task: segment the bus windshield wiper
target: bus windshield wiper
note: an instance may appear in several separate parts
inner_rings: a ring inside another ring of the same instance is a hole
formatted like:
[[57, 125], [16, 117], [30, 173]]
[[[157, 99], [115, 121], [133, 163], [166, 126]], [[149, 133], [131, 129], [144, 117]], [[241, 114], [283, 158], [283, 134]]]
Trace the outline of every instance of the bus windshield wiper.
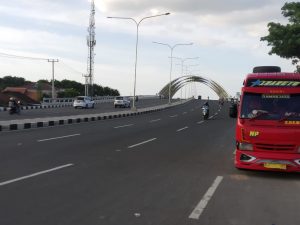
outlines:
[[300, 114], [299, 114], [295, 112], [290, 112], [286, 113], [283, 117], [279, 119], [279, 122], [281, 122], [290, 118], [299, 117], [300, 117]]
[[264, 110], [253, 110], [254, 113], [252, 114], [256, 114], [251, 118], [250, 117], [250, 121], [251, 121], [258, 118], [259, 117], [263, 115], [265, 115], [269, 114], [269, 112]]

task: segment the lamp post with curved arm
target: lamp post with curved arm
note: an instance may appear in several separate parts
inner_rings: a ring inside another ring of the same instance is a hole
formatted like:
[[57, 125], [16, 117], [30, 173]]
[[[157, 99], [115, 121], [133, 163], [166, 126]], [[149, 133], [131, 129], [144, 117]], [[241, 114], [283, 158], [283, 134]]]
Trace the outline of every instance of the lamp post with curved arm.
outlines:
[[148, 16], [143, 18], [138, 21], [137, 22], [134, 18], [128, 17], [108, 17], [106, 18], [113, 19], [119, 19], [132, 20], [136, 25], [136, 41], [135, 58], [135, 65], [134, 82], [134, 92], [132, 109], [134, 110], [136, 109], [135, 105], [136, 91], [136, 82], [137, 66], [138, 48], [138, 42], [139, 26], [140, 24], [143, 20], [155, 17], [163, 16], [171, 14], [168, 12], [169, 13], [160, 14], [152, 16]]
[[168, 44], [157, 42], [152, 42], [156, 44], [164, 45], [170, 48], [171, 52], [170, 61], [171, 66], [170, 64], [170, 75], [169, 90], [169, 104], [171, 104], [171, 81], [172, 73], [173, 55], [173, 51], [175, 47], [182, 45], [191, 45], [194, 43], [179, 43], [172, 46]]
[[[181, 65], [180, 63], [181, 67], [181, 76], [183, 76], [183, 71], [184, 63], [186, 60], [190, 60], [199, 59], [199, 57], [184, 58], [176, 57], [172, 57], [181, 61]], [[180, 96], [182, 100], [182, 87], [180, 90]]]

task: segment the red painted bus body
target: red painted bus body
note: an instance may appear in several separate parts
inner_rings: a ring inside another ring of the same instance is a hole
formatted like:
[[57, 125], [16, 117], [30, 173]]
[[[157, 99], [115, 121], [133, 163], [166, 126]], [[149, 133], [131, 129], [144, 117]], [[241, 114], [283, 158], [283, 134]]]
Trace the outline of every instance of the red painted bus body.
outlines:
[[300, 172], [300, 73], [286, 73], [278, 72], [276, 73], [256, 73], [248, 74], [245, 80], [242, 89], [240, 103], [238, 107], [238, 111], [236, 129], [236, 140], [235, 163], [236, 168], [255, 170], [264, 170], [294, 172]]

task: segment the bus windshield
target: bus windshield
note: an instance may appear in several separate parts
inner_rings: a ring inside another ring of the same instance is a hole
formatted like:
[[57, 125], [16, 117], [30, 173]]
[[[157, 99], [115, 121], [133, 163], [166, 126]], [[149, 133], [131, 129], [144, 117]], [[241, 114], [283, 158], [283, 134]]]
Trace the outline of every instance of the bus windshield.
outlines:
[[266, 94], [248, 93], [244, 93], [243, 97], [242, 102], [240, 117], [246, 119], [269, 120], [295, 120], [300, 121], [300, 94]]

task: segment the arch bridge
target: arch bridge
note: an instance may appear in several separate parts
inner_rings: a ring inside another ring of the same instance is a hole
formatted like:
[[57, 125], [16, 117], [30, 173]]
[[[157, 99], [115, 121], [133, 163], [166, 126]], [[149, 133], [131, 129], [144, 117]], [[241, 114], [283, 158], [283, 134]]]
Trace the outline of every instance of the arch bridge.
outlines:
[[[170, 94], [171, 92], [171, 98], [183, 87], [189, 83], [197, 82], [202, 83], [207, 86], [211, 89], [217, 94], [220, 99], [225, 99], [229, 97], [228, 93], [225, 90], [221, 85], [214, 81], [210, 79], [203, 77], [199, 76], [187, 75], [188, 76], [184, 76], [174, 79], [171, 83], [171, 88]], [[169, 98], [169, 85], [170, 83], [166, 84], [159, 93], [159, 95]]]

